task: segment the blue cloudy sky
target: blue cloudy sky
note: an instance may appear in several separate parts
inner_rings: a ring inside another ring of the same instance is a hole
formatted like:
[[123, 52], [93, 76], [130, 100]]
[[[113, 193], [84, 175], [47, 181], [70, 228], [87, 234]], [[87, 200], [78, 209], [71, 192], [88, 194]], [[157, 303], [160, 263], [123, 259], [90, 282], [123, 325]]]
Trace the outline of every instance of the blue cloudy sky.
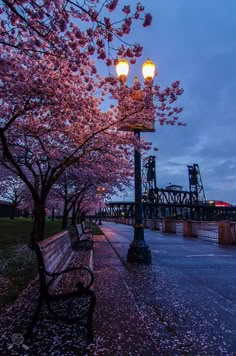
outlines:
[[140, 42], [144, 47], [143, 57], [131, 68], [130, 78], [137, 74], [141, 77], [141, 65], [148, 57], [156, 63], [159, 74], [156, 81], [163, 87], [175, 80], [180, 80], [184, 90], [180, 103], [184, 108], [181, 118], [187, 123], [187, 127], [157, 126], [156, 132], [148, 136], [160, 150], [155, 154], [157, 158], [157, 181], [159, 187], [164, 187], [170, 183], [183, 185], [188, 190], [187, 164], [199, 163], [200, 169], [207, 199], [223, 200], [236, 205], [236, 41], [236, 0], [144, 0], [143, 3], [146, 7], [146, 12], [151, 12], [153, 16], [153, 24], [150, 28], [144, 29], [140, 26], [135, 26], [129, 40]]

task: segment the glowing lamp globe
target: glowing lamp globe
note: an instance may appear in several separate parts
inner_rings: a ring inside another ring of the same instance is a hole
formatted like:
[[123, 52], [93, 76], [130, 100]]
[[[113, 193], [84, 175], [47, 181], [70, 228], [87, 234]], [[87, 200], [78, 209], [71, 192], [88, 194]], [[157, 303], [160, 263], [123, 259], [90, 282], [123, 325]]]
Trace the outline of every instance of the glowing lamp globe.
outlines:
[[155, 72], [155, 66], [154, 62], [153, 62], [149, 59], [143, 64], [142, 69], [142, 73], [145, 80], [152, 80], [154, 78]]
[[119, 60], [116, 66], [116, 71], [118, 76], [121, 81], [122, 82], [124, 83], [127, 77], [129, 70], [129, 64], [127, 60], [123, 59], [122, 59], [120, 60]]

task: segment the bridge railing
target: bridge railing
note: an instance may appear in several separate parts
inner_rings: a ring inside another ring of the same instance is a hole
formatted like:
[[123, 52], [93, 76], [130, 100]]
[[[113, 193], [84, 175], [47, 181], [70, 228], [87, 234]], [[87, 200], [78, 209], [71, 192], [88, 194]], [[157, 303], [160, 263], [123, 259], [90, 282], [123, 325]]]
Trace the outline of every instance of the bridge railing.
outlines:
[[218, 235], [218, 223], [210, 222], [204, 222], [192, 221], [192, 236], [193, 236], [212, 242], [217, 243], [219, 242]]
[[232, 236], [234, 241], [236, 241], [236, 222], [232, 222], [230, 225], [230, 228]]
[[164, 225], [163, 232], [166, 233], [181, 233], [181, 229], [183, 236], [188, 237], [195, 237], [211, 242], [223, 244], [236, 244], [236, 223], [231, 221], [225, 220], [217, 222], [210, 222], [206, 221], [202, 222], [189, 220], [180, 221], [176, 221], [166, 217], [163, 221], [163, 227]]
[[[153, 230], [158, 230], [164, 233], [171, 233], [183, 235], [185, 237], [196, 237], [210, 242], [224, 244], [236, 244], [236, 222], [225, 220], [217, 222], [207, 221], [202, 222], [189, 220], [176, 220], [169, 218], [162, 219], [144, 219], [144, 227], [149, 228]], [[134, 225], [134, 219], [130, 217], [129, 218], [121, 217], [109, 218], [104, 218], [104, 220], [109, 221], [130, 225]]]

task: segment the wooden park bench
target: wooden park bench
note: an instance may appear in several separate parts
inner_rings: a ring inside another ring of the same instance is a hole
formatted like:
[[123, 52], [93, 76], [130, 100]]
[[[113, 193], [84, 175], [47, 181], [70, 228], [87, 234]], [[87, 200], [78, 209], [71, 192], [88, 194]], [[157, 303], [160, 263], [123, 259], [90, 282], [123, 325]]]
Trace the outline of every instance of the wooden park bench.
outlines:
[[[29, 330], [28, 335], [31, 336], [31, 332], [38, 319], [42, 305], [45, 301], [49, 311], [55, 319], [71, 323], [81, 321], [81, 315], [71, 317], [58, 315], [52, 308], [52, 303], [55, 302], [64, 301], [75, 298], [79, 299], [84, 296], [89, 296], [89, 306], [87, 314], [87, 340], [92, 341], [93, 337], [92, 322], [96, 299], [95, 293], [91, 288], [94, 280], [94, 276], [91, 267], [78, 264], [78, 262], [73, 264], [73, 259], [79, 258], [79, 251], [72, 251], [70, 235], [68, 231], [64, 231], [35, 244], [35, 250], [37, 258], [39, 270], [40, 293], [37, 308], [32, 320]], [[71, 268], [69, 263], [73, 265]], [[65, 283], [63, 283], [63, 277]]]
[[86, 234], [87, 233], [88, 235], [88, 233], [92, 235], [93, 238], [93, 233], [91, 228], [86, 228], [85, 222], [82, 222], [81, 225], [82, 225], [83, 233]]
[[84, 226], [82, 224], [78, 224], [74, 227], [76, 227], [77, 239], [78, 246], [84, 247], [87, 248], [92, 248], [93, 246], [93, 235], [92, 230], [88, 229], [86, 230]]

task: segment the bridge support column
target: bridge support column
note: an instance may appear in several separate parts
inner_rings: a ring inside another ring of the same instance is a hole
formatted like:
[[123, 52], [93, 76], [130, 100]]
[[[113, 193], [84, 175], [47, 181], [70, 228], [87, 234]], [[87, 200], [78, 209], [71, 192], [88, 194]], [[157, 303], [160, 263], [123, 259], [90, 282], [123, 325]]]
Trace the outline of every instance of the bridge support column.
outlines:
[[143, 221], [144, 221], [144, 228], [148, 228], [147, 219], [145, 217]]
[[158, 219], [157, 222], [157, 230], [159, 231], [163, 231], [163, 227], [162, 229], [163, 224], [162, 220]]
[[183, 236], [186, 237], [192, 237], [192, 222], [191, 220], [187, 220], [183, 222]]
[[230, 227], [231, 223], [232, 222], [228, 221], [224, 220], [225, 221], [220, 221], [218, 224], [218, 238], [219, 244], [232, 244], [234, 241], [232, 232]]
[[151, 230], [157, 230], [157, 219], [152, 219], [151, 222]]
[[163, 221], [163, 230], [161, 230], [165, 233], [172, 233], [173, 231], [172, 232], [171, 220], [168, 218], [164, 218]]

